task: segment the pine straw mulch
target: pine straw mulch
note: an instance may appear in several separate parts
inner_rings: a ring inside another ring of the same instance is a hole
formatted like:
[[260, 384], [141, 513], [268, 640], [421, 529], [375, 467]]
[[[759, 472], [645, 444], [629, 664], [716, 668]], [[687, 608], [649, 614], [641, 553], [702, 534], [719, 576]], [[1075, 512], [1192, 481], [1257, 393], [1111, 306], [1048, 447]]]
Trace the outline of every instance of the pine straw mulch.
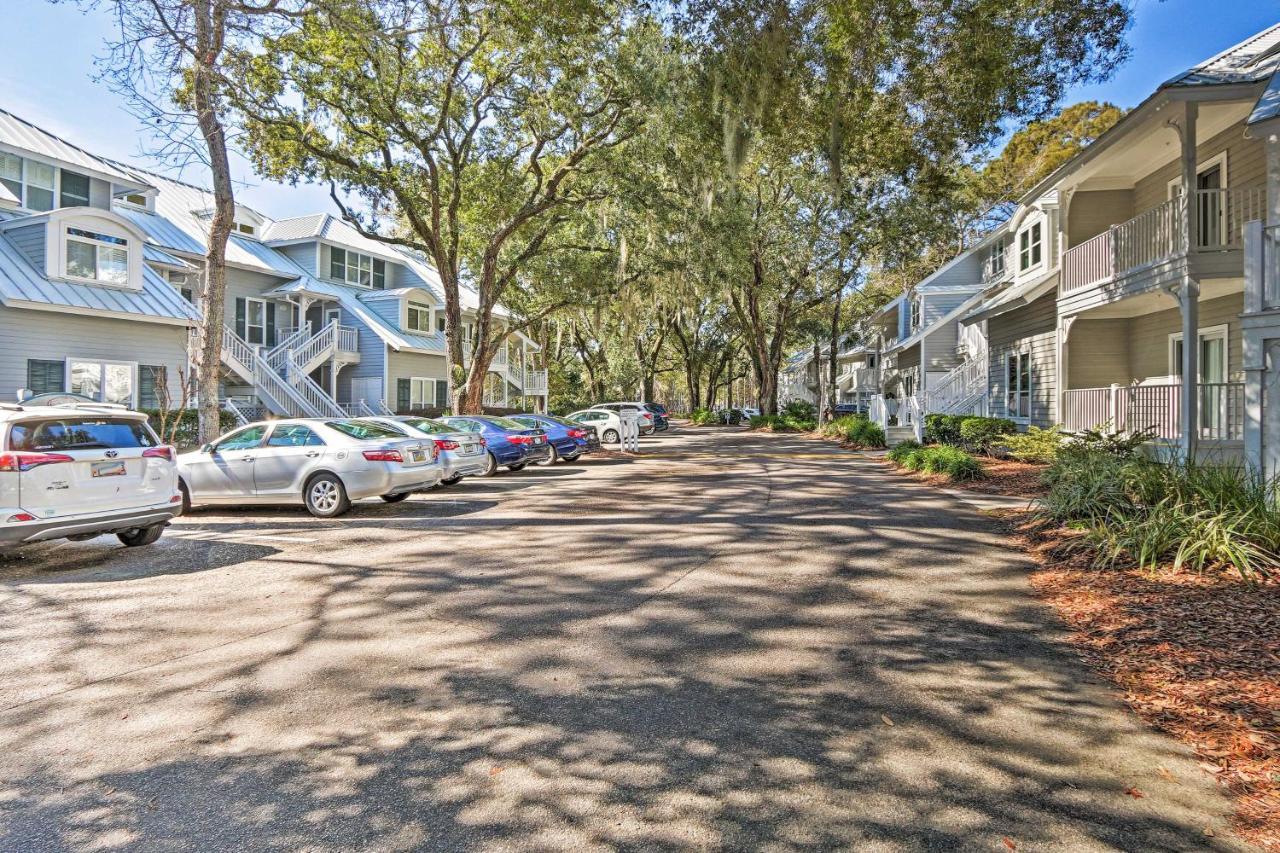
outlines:
[[1078, 533], [1031, 520], [1024, 512], [1005, 516], [1022, 544], [1041, 564], [1032, 577], [1033, 588], [1053, 607], [1072, 630], [1071, 639], [1090, 666], [1119, 686], [1128, 705], [1145, 721], [1193, 748], [1202, 766], [1224, 786], [1236, 803], [1233, 827], [1243, 838], [1268, 850], [1280, 852], [1280, 581], [1251, 586], [1228, 574], [1195, 575], [1164, 570], [1154, 573], [1133, 569], [1096, 569], [1087, 553], [1069, 546]]
[[992, 457], [978, 456], [978, 460], [987, 476], [967, 481], [953, 482], [947, 475], [912, 472], [886, 459], [887, 463], [900, 473], [934, 486], [959, 488], [979, 493], [1032, 499], [1043, 496], [1048, 491], [1041, 478], [1047, 465]]

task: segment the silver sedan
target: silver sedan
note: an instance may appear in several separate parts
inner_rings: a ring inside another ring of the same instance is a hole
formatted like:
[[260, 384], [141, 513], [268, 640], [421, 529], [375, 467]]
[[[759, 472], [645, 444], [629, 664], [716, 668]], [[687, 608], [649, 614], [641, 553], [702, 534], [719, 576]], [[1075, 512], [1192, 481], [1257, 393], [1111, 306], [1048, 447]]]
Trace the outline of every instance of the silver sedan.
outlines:
[[460, 431], [442, 422], [423, 417], [411, 416], [388, 416], [364, 418], [360, 420], [373, 422], [398, 430], [411, 437], [419, 437], [434, 444], [438, 451], [441, 468], [441, 485], [453, 485], [466, 476], [476, 476], [485, 473], [489, 464], [482, 437], [472, 433]]
[[337, 419], [293, 419], [251, 424], [231, 432], [211, 444], [178, 457], [179, 484], [185, 508], [193, 504], [267, 504], [302, 503], [313, 516], [328, 518], [346, 513], [353, 500], [377, 496], [390, 503], [402, 500], [414, 491], [432, 487], [441, 480], [441, 467], [434, 444], [372, 423]]

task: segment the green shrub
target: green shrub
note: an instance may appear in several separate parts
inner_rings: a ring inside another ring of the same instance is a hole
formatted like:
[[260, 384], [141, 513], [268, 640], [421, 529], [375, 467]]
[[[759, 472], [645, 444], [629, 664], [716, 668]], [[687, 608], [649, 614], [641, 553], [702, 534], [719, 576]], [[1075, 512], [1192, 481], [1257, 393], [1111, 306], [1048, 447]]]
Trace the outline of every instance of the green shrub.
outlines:
[[864, 418], [854, 418], [852, 424], [845, 430], [844, 439], [851, 444], [866, 448], [882, 448], [886, 445], [885, 434], [883, 430], [879, 425]]
[[972, 452], [989, 454], [1002, 437], [1016, 432], [1016, 425], [1010, 419], [973, 416], [968, 416], [961, 419], [959, 427], [961, 446]]
[[1169, 563], [1176, 569], [1230, 568], [1247, 580], [1273, 575], [1280, 560], [1280, 514], [1276, 510], [1278, 483], [1242, 466], [1166, 465], [1134, 455], [1127, 457], [1103, 449], [1062, 453], [1045, 475], [1051, 491], [1040, 501], [1041, 513], [1055, 520], [1088, 527], [1087, 542], [1099, 564], [1131, 563], [1146, 569]]
[[816, 420], [799, 418], [785, 414], [781, 417], [787, 431], [804, 432], [814, 431], [817, 427]]
[[758, 416], [752, 416], [749, 420], [749, 426], [754, 429], [758, 429], [779, 430], [783, 425], [783, 420], [780, 416], [774, 415], [760, 415]]
[[1111, 430], [1110, 423], [1075, 433], [1063, 444], [1064, 452], [1089, 454], [1102, 453], [1122, 458], [1131, 458], [1137, 455], [1140, 447], [1154, 438], [1156, 433], [1152, 431], [1127, 432]]
[[697, 408], [690, 415], [691, 422], [695, 425], [706, 425], [720, 423], [719, 413], [713, 411], [706, 408]]
[[792, 400], [785, 404], [779, 413], [785, 418], [790, 418], [800, 421], [816, 421], [817, 410], [814, 404], [804, 400]]
[[[147, 415], [151, 426], [164, 442], [173, 444], [183, 450], [198, 446], [199, 442], [198, 409], [186, 409], [168, 412], [168, 422], [162, 431], [162, 418], [165, 414], [160, 409], [145, 408], [137, 410]], [[239, 422], [234, 414], [226, 410], [219, 410], [219, 433], [223, 434], [235, 428]]]
[[829, 421], [821, 427], [820, 432], [823, 437], [844, 439], [850, 430], [854, 428], [855, 424], [866, 419], [859, 416], [852, 415], [835, 418]]
[[905, 459], [914, 451], [919, 449], [923, 446], [918, 442], [914, 440], [906, 440], [899, 443], [889, 450], [887, 457], [892, 461], [901, 465], [905, 464]]
[[960, 425], [966, 416], [943, 414], [927, 414], [924, 420], [924, 438], [926, 443], [932, 443], [957, 445], [961, 443]]
[[1012, 433], [999, 440], [998, 445], [1011, 457], [1024, 462], [1051, 463], [1056, 459], [1064, 440], [1060, 427], [1055, 426], [1045, 430], [1031, 425], [1025, 433]]

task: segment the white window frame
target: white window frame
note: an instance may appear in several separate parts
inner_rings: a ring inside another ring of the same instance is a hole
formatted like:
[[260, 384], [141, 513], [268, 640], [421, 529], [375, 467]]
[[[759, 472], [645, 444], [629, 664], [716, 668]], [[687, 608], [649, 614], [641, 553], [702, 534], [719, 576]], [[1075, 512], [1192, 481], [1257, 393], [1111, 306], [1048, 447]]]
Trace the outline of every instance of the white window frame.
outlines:
[[72, 386], [72, 368], [74, 363], [95, 364], [99, 366], [99, 401], [103, 403], [102, 392], [105, 388], [105, 369], [108, 365], [117, 366], [124, 366], [130, 368], [130, 398], [127, 404], [130, 408], [136, 408], [139, 389], [138, 362], [87, 356], [68, 356], [65, 360], [64, 388], [70, 393], [76, 393]]
[[[129, 286], [134, 240], [130, 237], [118, 235], [101, 229], [81, 228], [73, 223], [66, 223], [61, 230], [63, 267], [63, 277], [69, 280], [83, 282], [99, 286], [120, 288]], [[81, 276], [72, 273], [68, 267], [69, 253], [69, 244], [73, 242], [94, 247], [95, 251], [95, 270], [101, 271], [101, 250], [119, 251], [124, 253], [124, 269], [125, 277], [123, 282], [111, 281], [98, 276]], [[97, 239], [94, 234], [125, 241], [123, 246], [106, 240]], [[72, 229], [86, 233], [71, 234]]]
[[1001, 236], [994, 241], [989, 250], [989, 258], [991, 262], [992, 275], [997, 276], [1002, 275], [1005, 271], [1005, 264], [1006, 236]]
[[[1220, 167], [1222, 176], [1222, 189], [1229, 188], [1228, 173], [1228, 152], [1225, 150], [1197, 164], [1196, 177], [1216, 166]], [[1182, 177], [1180, 172], [1176, 177], [1169, 180], [1167, 186], [1167, 199], [1174, 199], [1181, 191], [1181, 185]]]
[[[327, 278], [355, 286], [370, 289], [386, 289], [388, 276], [388, 260], [341, 246], [330, 246], [328, 254]], [[335, 250], [344, 252], [344, 261], [342, 265], [344, 275], [340, 279], [333, 277], [333, 254]], [[383, 288], [374, 288], [375, 262], [383, 264], [382, 278]], [[361, 273], [367, 271], [368, 277], [367, 283], [360, 280]], [[369, 262], [366, 271], [362, 262]], [[355, 263], [350, 262], [355, 257]], [[352, 277], [353, 270], [356, 275]]]
[[[1230, 324], [1220, 324], [1213, 326], [1200, 328], [1197, 333], [1200, 340], [1211, 340], [1218, 339], [1223, 341], [1223, 382], [1229, 381], [1230, 372], [1229, 355], [1229, 338]], [[1168, 375], [1181, 381], [1181, 375], [1182, 365], [1176, 355], [1176, 345], [1183, 340], [1183, 333], [1179, 331], [1168, 335], [1167, 351], [1169, 370]], [[1198, 356], [1197, 363], [1201, 370], [1204, 369]]]
[[[145, 240], [120, 215], [104, 210], [87, 211], [83, 208], [61, 208], [46, 214], [45, 268], [50, 278], [109, 289], [141, 290], [143, 282], [143, 247]], [[127, 275], [123, 284], [70, 274], [67, 268], [67, 251], [69, 239], [125, 250]], [[67, 233], [72, 228], [100, 234], [127, 241], [126, 247], [108, 243], [99, 243], [91, 238]]]
[[[425, 377], [410, 377], [410, 408], [427, 408], [436, 406], [435, 390], [437, 379]], [[418, 392], [420, 387], [426, 389], [429, 393], [429, 397]]]
[[[20, 185], [19, 200], [20, 208], [32, 213], [49, 213], [57, 210], [64, 209], [61, 205], [63, 167], [57, 163], [7, 150], [0, 150], [0, 154], [16, 158], [19, 165], [19, 176], [17, 180]], [[52, 187], [36, 186], [41, 190], [49, 190], [52, 194], [51, 207], [46, 210], [37, 210], [30, 207], [28, 189], [30, 185], [28, 164], [33, 163], [52, 169], [53, 175]], [[92, 177], [74, 169], [69, 169], [77, 174], [88, 178], [92, 181]], [[89, 191], [92, 193], [92, 182]]]
[[[245, 341], [252, 346], [267, 346], [267, 306], [268, 300], [255, 297], [245, 297]], [[258, 327], [250, 322], [250, 306], [256, 303], [261, 306], [261, 317], [262, 341], [254, 343], [251, 339], [251, 328]]]
[[[1045, 264], [1046, 246], [1045, 234], [1046, 228], [1046, 219], [1042, 217], [1037, 217], [1018, 231], [1015, 240], [1015, 244], [1018, 254], [1018, 274], [1024, 274], [1039, 269]], [[1039, 251], [1039, 259], [1033, 263], [1023, 266], [1023, 255], [1025, 251], [1029, 262], [1037, 247]], [[1027, 234], [1027, 246], [1025, 250], [1022, 245], [1022, 237]], [[1038, 233], [1038, 239], [1033, 243], [1030, 238], [1033, 233]]]
[[[405, 307], [405, 319], [403, 328], [408, 331], [414, 331], [423, 334], [435, 334], [435, 312], [433, 307], [427, 304], [406, 300]], [[426, 327], [415, 327], [411, 325], [410, 318], [416, 312], [426, 317]]]
[[[1005, 385], [1004, 404], [1007, 418], [1019, 422], [1026, 422], [1031, 419], [1034, 388], [1032, 355], [1029, 348], [1024, 347], [1005, 353], [1003, 368]], [[1018, 401], [1025, 395], [1027, 402], [1027, 414], [1023, 415], [1018, 412]], [[1023, 373], [1021, 369], [1024, 357], [1026, 361], [1026, 369], [1027, 387], [1022, 389], [1021, 380]], [[1011, 360], [1014, 364], [1016, 385], [1009, 382], [1009, 368]]]

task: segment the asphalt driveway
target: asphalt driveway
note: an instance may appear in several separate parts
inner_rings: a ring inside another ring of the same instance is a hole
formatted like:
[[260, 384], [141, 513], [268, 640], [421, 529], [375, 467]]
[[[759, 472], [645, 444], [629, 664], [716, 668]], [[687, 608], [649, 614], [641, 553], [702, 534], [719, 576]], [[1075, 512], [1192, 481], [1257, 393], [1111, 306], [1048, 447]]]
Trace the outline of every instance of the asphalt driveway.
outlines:
[[103, 540], [42, 548], [0, 564], [0, 850], [770, 849], [1140, 851], [1234, 849], [1223, 819], [1230, 806], [1179, 746], [1146, 729], [1074, 660], [1026, 584], [1026, 564], [975, 506], [891, 475], [878, 462], [806, 440], [717, 429], [646, 438], [642, 459], [602, 458], [475, 482], [394, 505], [364, 504], [338, 522], [319, 522], [294, 509], [195, 514], [177, 523], [154, 549], [126, 551]]

